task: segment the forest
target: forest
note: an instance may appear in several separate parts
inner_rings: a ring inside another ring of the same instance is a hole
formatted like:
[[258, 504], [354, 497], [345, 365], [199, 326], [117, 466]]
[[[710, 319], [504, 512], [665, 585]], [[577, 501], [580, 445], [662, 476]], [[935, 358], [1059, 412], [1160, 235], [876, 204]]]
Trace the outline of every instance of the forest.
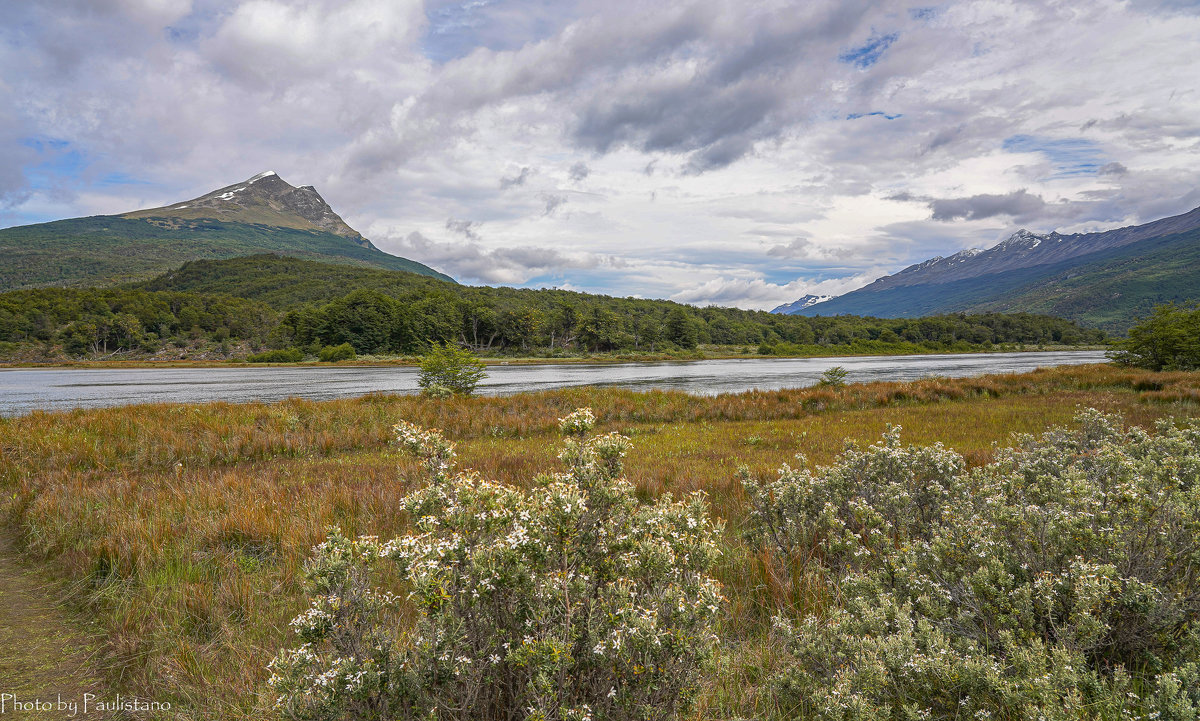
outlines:
[[613, 297], [561, 290], [469, 287], [404, 272], [358, 268], [273, 256], [255, 256], [222, 261], [196, 261], [150, 281], [113, 288], [44, 288], [0, 293], [0, 354], [19, 345], [57, 347], [72, 358], [155, 352], [165, 345], [217, 344], [231, 354], [293, 348], [315, 356], [321, 348], [349, 343], [359, 355], [419, 354], [435, 343], [453, 343], [486, 355], [556, 355], [691, 350], [700, 345], [753, 347], [759, 354], [794, 355], [821, 348], [845, 348], [857, 352], [918, 352], [924, 350], [978, 350], [1000, 345], [1075, 345], [1105, 343], [1105, 333], [1058, 318], [1029, 314], [958, 314], [912, 319], [883, 319], [852, 316], [800, 317], [720, 307], [694, 307], [668, 301]]

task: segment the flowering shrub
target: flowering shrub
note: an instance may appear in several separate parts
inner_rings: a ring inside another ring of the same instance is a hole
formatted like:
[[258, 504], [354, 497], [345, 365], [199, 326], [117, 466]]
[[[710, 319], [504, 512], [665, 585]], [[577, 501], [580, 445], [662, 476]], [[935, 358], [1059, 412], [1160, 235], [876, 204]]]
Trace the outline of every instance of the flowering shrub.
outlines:
[[[562, 431], [571, 434], [560, 456], [569, 471], [537, 478], [529, 491], [487, 481], [470, 472], [450, 474], [454, 448], [440, 434], [403, 423], [395, 427], [401, 447], [421, 457], [429, 482], [404, 500], [416, 532], [384, 543], [370, 537], [351, 540], [334, 531], [317, 549], [307, 571], [315, 596], [311, 607], [293, 621], [301, 646], [281, 652], [272, 663], [276, 707], [284, 717], [299, 719], [531, 719], [544, 720], [665, 719], [686, 706], [700, 670], [716, 640], [711, 628], [723, 602], [718, 583], [706, 574], [717, 557], [720, 526], [711, 522], [703, 495], [638, 503], [631, 485], [619, 476], [630, 441], [616, 433], [587, 438], [595, 419], [583, 409], [561, 420]], [[399, 599], [372, 581], [386, 571], [399, 575], [408, 594]]]
[[1153, 435], [1138, 429], [1123, 430], [1115, 419], [1090, 410], [1079, 415], [1080, 430], [1055, 429], [1038, 438], [1024, 437], [989, 465], [966, 473], [962, 459], [947, 449], [903, 447], [895, 430], [867, 450], [851, 450], [832, 466], [812, 472], [784, 467], [775, 481], [744, 480], [754, 509], [748, 537], [775, 550], [780, 575], [819, 574], [833, 586], [834, 603], [796, 618], [776, 616], [773, 632], [791, 656], [789, 668], [774, 679], [780, 705], [794, 715], [829, 719], [920, 718], [1200, 718], [1200, 423], [1181, 429], [1164, 422]]

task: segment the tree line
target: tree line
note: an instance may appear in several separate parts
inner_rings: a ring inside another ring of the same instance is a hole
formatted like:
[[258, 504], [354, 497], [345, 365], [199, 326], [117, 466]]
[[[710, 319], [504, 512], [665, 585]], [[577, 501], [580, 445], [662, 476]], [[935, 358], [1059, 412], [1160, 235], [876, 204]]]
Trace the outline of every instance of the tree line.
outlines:
[[[793, 354], [820, 347], [872, 350], [944, 350], [985, 348], [996, 345], [1091, 344], [1105, 341], [1104, 333], [1059, 318], [1022, 313], [959, 314], [910, 319], [883, 319], [852, 316], [804, 317], [717, 307], [698, 308], [665, 301], [612, 297], [559, 290], [468, 287], [399, 272], [371, 270], [286, 259], [282, 266], [256, 270], [242, 259], [191, 264], [147, 284], [105, 289], [44, 288], [0, 293], [0, 342], [60, 344], [68, 355], [100, 355], [121, 351], [153, 351], [163, 343], [242, 342], [254, 349], [295, 348], [314, 355], [321, 347], [348, 344], [359, 354], [418, 354], [435, 344], [452, 344], [480, 353], [518, 355], [688, 351], [702, 344], [751, 347], [764, 354]], [[233, 271], [222, 280], [222, 264]]]

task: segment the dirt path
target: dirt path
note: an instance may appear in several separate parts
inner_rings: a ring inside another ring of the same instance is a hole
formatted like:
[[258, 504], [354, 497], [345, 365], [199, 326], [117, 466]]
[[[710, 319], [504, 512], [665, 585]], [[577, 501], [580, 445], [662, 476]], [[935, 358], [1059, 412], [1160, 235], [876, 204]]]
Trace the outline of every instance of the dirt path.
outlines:
[[[93, 645], [80, 625], [56, 603], [56, 590], [36, 572], [21, 562], [10, 540], [0, 533], [0, 721], [20, 720], [55, 721], [72, 718], [92, 720], [110, 717], [90, 709], [85, 716], [82, 708], [85, 693], [95, 694], [99, 700], [105, 697], [102, 687], [87, 670], [86, 660]], [[76, 702], [75, 715], [71, 714], [70, 702]], [[28, 707], [31, 702], [40, 702], [35, 710]]]

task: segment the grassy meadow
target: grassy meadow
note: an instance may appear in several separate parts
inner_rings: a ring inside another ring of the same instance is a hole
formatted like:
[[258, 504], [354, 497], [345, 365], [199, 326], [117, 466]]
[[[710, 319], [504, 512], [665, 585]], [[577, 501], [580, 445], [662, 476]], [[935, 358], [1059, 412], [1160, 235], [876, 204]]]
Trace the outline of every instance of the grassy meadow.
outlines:
[[396, 452], [391, 427], [401, 420], [439, 429], [458, 446], [459, 466], [507, 483], [526, 484], [536, 473], [559, 468], [557, 420], [577, 407], [592, 407], [603, 431], [621, 431], [635, 443], [626, 465], [628, 477], [646, 498], [701, 489], [709, 493], [713, 513], [727, 522], [723, 561], [716, 572], [728, 598], [719, 657], [707, 677], [693, 718], [784, 717], [760, 683], [782, 660], [766, 638], [769, 616], [780, 608], [812, 609], [829, 602], [822, 586], [781, 588], [767, 571], [770, 559], [741, 540], [748, 508], [736, 471], [742, 465], [766, 476], [801, 452], [815, 465], [832, 461], [848, 441], [875, 442], [890, 424], [902, 425], [905, 443], [942, 442], [978, 466], [1017, 433], [1037, 433], [1052, 425], [1069, 425], [1080, 406], [1122, 415], [1128, 423], [1150, 427], [1156, 419], [1200, 416], [1200, 373], [1151, 373], [1099, 365], [1035, 371], [1029, 374], [750, 393], [704, 398], [678, 393], [583, 388], [499, 398], [428, 400], [416, 397], [380, 396], [325, 402], [293, 400], [272, 404], [153, 405], [24, 416], [0, 421], [0, 512], [20, 551], [58, 580], [71, 607], [102, 630], [95, 668], [115, 691], [173, 703], [172, 719], [262, 718], [268, 662], [290, 640], [288, 622], [308, 604], [302, 585], [304, 560], [333, 524], [348, 534], [400, 535], [408, 526], [399, 502], [419, 475], [415, 461]]

